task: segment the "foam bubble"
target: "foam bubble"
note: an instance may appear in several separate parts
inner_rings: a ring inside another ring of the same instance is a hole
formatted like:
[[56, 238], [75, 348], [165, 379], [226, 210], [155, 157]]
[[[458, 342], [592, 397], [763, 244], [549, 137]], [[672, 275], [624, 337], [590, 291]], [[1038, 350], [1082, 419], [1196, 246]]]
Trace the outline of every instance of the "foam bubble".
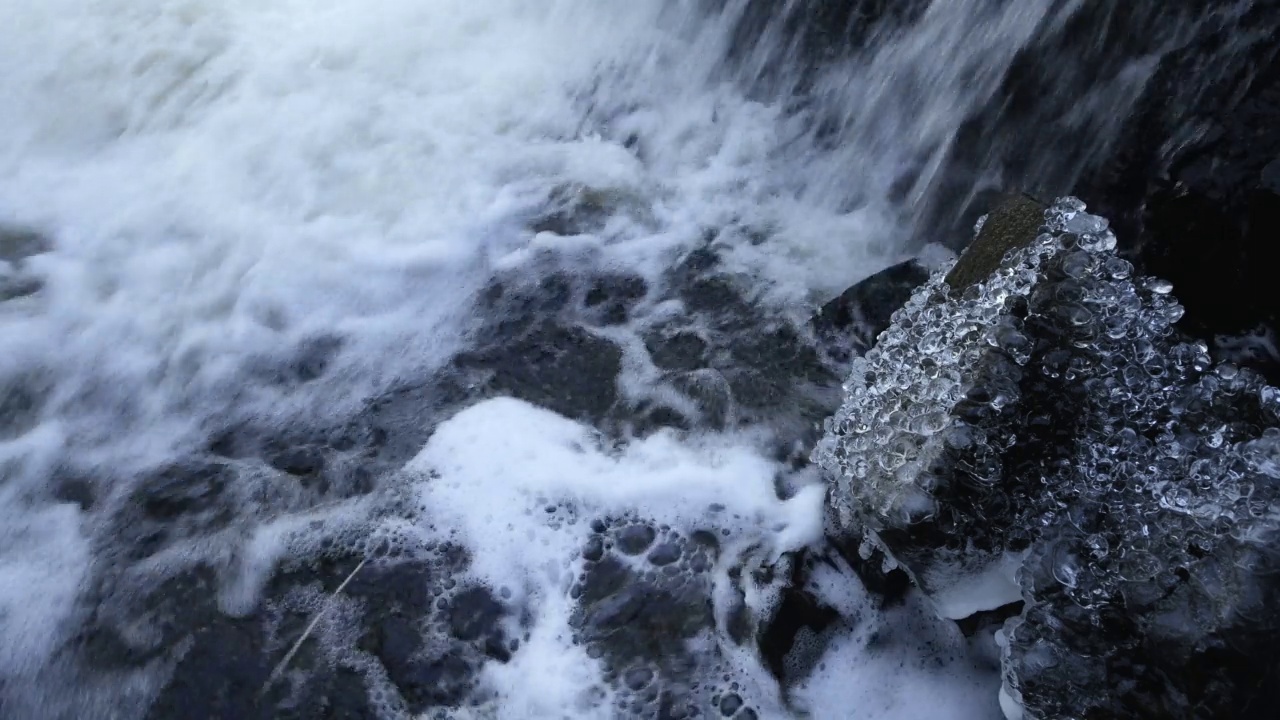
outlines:
[[953, 720], [1000, 716], [1000, 704], [997, 697], [998, 669], [984, 666], [954, 625], [938, 620], [926, 600], [913, 594], [906, 606], [880, 614], [865, 613], [867, 620], [834, 640], [810, 675], [793, 691], [797, 702], [815, 718], [842, 717], [854, 720], [870, 720], [926, 717]]
[[443, 424], [407, 469], [424, 475], [439, 474], [419, 484], [420, 504], [439, 528], [446, 528], [475, 550], [474, 572], [496, 584], [510, 577], [531, 577], [536, 583], [563, 583], [561, 559], [573, 558], [590, 531], [584, 526], [554, 530], [546, 527], [544, 507], [549, 501], [567, 503], [587, 515], [611, 516], [641, 513], [659, 522], [688, 527], [704, 521], [709, 505], [722, 505], [730, 517], [740, 518], [738, 530], [768, 543], [773, 557], [821, 539], [822, 486], [815, 481], [790, 500], [779, 501], [772, 481], [779, 468], [760, 454], [751, 438], [709, 437], [689, 443], [666, 431], [634, 442], [610, 455], [587, 427], [518, 400], [500, 398], [474, 405]]

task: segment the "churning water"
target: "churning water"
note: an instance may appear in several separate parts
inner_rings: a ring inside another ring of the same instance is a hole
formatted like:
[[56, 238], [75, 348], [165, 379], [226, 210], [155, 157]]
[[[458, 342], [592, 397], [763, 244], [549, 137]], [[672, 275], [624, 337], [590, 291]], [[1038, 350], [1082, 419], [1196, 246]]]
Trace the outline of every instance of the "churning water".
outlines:
[[[473, 695], [478, 711], [506, 718], [612, 717], [619, 705], [598, 657], [573, 640], [571, 591], [590, 517], [640, 516], [682, 531], [724, 531], [715, 588], [747, 554], [762, 564], [822, 539], [822, 483], [809, 469], [793, 470], [771, 456], [765, 426], [660, 433], [603, 446], [588, 427], [523, 401], [493, 397], [457, 411], [401, 460], [380, 468], [370, 490], [295, 491], [257, 458], [224, 454], [234, 483], [174, 514], [205, 529], [174, 534], [138, 553], [125, 524], [143, 479], [207, 446], [211, 435], [239, 425], [275, 431], [351, 415], [394, 386], [431, 376], [478, 340], [483, 291], [495, 277], [532, 276], [548, 263], [644, 278], [651, 285], [708, 238], [747, 299], [781, 318], [800, 318], [845, 287], [906, 255], [917, 208], [928, 202], [963, 121], [992, 99], [1020, 48], [1069, 20], [1081, 2], [961, 0], [918, 5], [865, 33], [860, 46], [822, 61], [787, 28], [822, 3], [667, 0], [0, 0], [0, 281], [27, 288], [0, 303], [0, 707], [5, 718], [142, 718], [184, 650], [103, 671], [84, 660], [83, 631], [108, 596], [127, 606], [140, 588], [200, 563], [217, 569], [217, 609], [234, 618], [256, 613], [274, 566], [321, 543], [385, 540], [407, 553], [448, 542], [468, 550], [467, 579], [497, 589], [522, 615], [509, 661], [485, 664]], [[985, 718], [995, 713], [994, 674], [962, 658], [962, 644], [914, 607], [882, 614], [850, 576], [831, 573], [828, 600], [864, 623], [828, 647], [817, 668], [784, 699], [757, 657], [712, 628], [699, 637], [762, 717]], [[654, 375], [627, 338], [681, 308], [670, 301], [642, 304], [626, 324], [589, 330], [624, 347], [619, 400], [643, 396]], [[407, 712], [365, 654], [333, 652], [360, 675], [381, 714]], [[567, 197], [588, 198], [568, 210], [597, 216], [585, 230], [539, 229], [534, 221]], [[874, 654], [870, 637], [886, 627], [910, 627], [931, 641]], [[1098, 113], [1121, 114], [1142, 74], [1135, 77], [1090, 100]], [[203, 525], [189, 518], [225, 501], [231, 513]], [[414, 512], [372, 511], [388, 495]], [[325, 642], [342, 645], [337, 609]]]

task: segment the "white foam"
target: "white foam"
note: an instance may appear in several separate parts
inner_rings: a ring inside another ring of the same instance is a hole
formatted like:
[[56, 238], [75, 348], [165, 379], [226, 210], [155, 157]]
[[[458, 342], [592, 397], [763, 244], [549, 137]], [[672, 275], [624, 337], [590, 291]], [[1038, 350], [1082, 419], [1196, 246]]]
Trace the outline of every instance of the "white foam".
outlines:
[[[66, 630], [63, 620], [73, 609], [89, 558], [89, 545], [79, 532], [77, 512], [69, 505], [34, 507], [5, 492], [0, 494], [0, 541], [5, 549], [0, 558], [0, 629], [0, 677], [31, 677], [49, 658], [57, 642], [65, 638]], [[32, 598], [33, 589], [39, 592], [38, 598]]]
[[568, 569], [590, 531], [585, 522], [574, 528], [555, 529], [546, 524], [544, 508], [563, 502], [587, 517], [634, 514], [676, 527], [698, 527], [716, 503], [726, 508], [717, 514], [731, 519], [717, 524], [738, 531], [746, 544], [766, 543], [772, 557], [822, 538], [822, 485], [813, 483], [785, 502], [777, 499], [772, 479], [781, 468], [761, 455], [751, 437], [722, 436], [683, 442], [676, 434], [661, 432], [625, 446], [615, 454], [606, 452], [588, 427], [515, 399], [499, 398], [473, 406], [441, 425], [421, 453], [405, 468], [411, 472], [440, 474], [419, 484], [420, 502], [435, 524], [473, 549], [474, 572], [496, 586], [521, 577], [546, 590], [565, 585]]
[[570, 611], [567, 595], [552, 595], [540, 599], [542, 618], [532, 629], [529, 638], [507, 664], [486, 664], [481, 681], [496, 697], [488, 704], [494, 720], [524, 720], [530, 718], [564, 718], [568, 720], [612, 720], [613, 693], [600, 681], [603, 671], [600, 662], [587, 656], [585, 647], [575, 646], [568, 642], [565, 628], [557, 621]]
[[[706, 437], [697, 442], [682, 442], [673, 434], [659, 433], [610, 453], [599, 446], [593, 432], [584, 426], [521, 401], [503, 398], [486, 401], [461, 412], [443, 424], [407, 469], [424, 477], [417, 486], [423, 515], [438, 533], [471, 549], [473, 572], [488, 585], [510, 588], [516, 601], [527, 604], [534, 613], [533, 642], [517, 652], [512, 667], [489, 669], [505, 717], [557, 717], [536, 708], [557, 708], [590, 696], [599, 676], [589, 672], [537, 673], [543, 682], [530, 686], [521, 668], [559, 668], [583, 652], [572, 646], [567, 592], [590, 529], [587, 518], [635, 515], [687, 532], [710, 527], [731, 530], [722, 555], [735, 559], [744, 548], [759, 546], [766, 560], [822, 539], [822, 484], [812, 483], [784, 502], [777, 498], [772, 480], [780, 467], [761, 456], [750, 436]], [[545, 509], [553, 505], [572, 507], [583, 520], [574, 525], [550, 524]]]
[[[954, 625], [936, 619], [924, 599], [912, 595], [906, 606], [880, 614], [862, 611], [864, 621], [834, 641], [810, 676], [796, 689], [795, 700], [814, 718], [847, 718], [851, 720], [897, 720], [909, 718], [937, 718], [941, 720], [968, 720], [999, 717], [1001, 710], [995, 689], [999, 683], [997, 669], [983, 666], [973, 656], [968, 645]], [[888, 640], [876, 636], [887, 633]]]

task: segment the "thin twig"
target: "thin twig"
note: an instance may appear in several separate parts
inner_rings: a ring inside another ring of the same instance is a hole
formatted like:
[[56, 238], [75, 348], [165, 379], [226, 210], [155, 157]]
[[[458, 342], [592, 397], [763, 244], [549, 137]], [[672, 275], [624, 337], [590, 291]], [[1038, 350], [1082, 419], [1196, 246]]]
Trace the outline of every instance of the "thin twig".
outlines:
[[279, 677], [328, 609], [332, 604], [332, 600], [341, 593], [356, 574], [366, 564], [367, 558], [362, 558], [358, 564], [329, 597], [317, 612], [302, 634], [290, 649], [283, 659], [277, 664], [259, 692], [259, 698], [263, 695]]

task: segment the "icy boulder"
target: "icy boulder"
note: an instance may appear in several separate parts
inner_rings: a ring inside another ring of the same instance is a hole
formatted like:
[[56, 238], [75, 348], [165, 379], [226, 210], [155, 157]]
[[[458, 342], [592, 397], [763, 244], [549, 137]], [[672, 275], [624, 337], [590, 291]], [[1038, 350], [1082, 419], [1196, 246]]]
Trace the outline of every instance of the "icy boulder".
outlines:
[[1214, 367], [1204, 344], [1186, 340], [1172, 326], [1183, 314], [1166, 281], [1135, 277], [1130, 264], [1114, 255], [1115, 236], [1077, 200], [1066, 197], [1045, 211], [1022, 199], [991, 214], [970, 252], [920, 287], [867, 355], [855, 361], [841, 406], [814, 455], [831, 477], [830, 501], [842, 531], [862, 533], [868, 550], [881, 550], [904, 567], [946, 617], [961, 617], [1022, 601], [1024, 610], [1002, 630], [1005, 681], [1001, 702], [1010, 718], [1254, 717], [1276, 699], [1280, 669], [1280, 392], [1251, 373], [1226, 364]]

